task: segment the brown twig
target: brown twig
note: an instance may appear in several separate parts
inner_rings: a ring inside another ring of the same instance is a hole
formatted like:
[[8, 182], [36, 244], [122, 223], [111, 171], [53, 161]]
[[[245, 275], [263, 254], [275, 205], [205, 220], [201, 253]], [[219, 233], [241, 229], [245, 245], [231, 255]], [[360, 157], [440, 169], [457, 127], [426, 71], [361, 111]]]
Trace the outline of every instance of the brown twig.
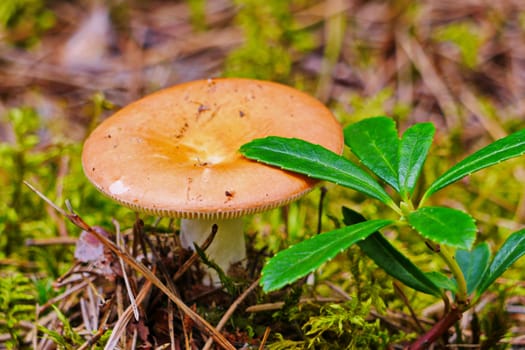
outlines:
[[421, 332], [425, 331], [410, 303], [408, 299], [403, 291], [400, 286], [398, 282], [394, 281], [393, 285], [395, 290], [397, 293], [401, 298], [407, 307], [409, 311], [411, 316], [414, 321], [420, 332]]
[[[172, 276], [172, 281], [177, 281], [199, 258], [199, 254], [195, 251], [183, 264], [177, 271], [173, 277]], [[210, 235], [205, 240], [200, 248], [204, 251], [207, 249], [214, 239], [218, 231], [218, 227], [216, 223], [212, 227]]]

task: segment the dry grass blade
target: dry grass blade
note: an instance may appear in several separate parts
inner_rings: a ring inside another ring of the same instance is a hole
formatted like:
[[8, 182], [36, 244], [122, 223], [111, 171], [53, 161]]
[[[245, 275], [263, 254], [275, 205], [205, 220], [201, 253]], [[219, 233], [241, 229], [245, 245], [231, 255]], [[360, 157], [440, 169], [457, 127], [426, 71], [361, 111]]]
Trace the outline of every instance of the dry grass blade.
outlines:
[[82, 218], [73, 212], [69, 213], [57, 206], [29, 183], [23, 182], [35, 193], [59, 212], [66, 217], [75, 225], [83, 230], [87, 231], [94, 236], [116, 255], [124, 260], [124, 262], [141, 274], [154, 285], [159, 289], [171, 300], [176, 304], [178, 308], [194, 322], [197, 327], [209, 335], [222, 347], [229, 350], [235, 350], [235, 347], [230, 343], [205, 320], [190, 308], [180, 299], [156, 276], [145, 266], [136, 260], [126, 252], [122, 250], [111, 241], [102, 235], [82, 220]]
[[[112, 333], [105, 346], [104, 350], [111, 350], [116, 348], [119, 340], [126, 330], [126, 327], [130, 321], [134, 311], [130, 305], [120, 316], [116, 324], [114, 325]], [[152, 285], [151, 281], [147, 280], [142, 288], [138, 294], [136, 300], [139, 305], [146, 296], [150, 290]]]
[[[138, 321], [139, 319], [139, 315], [138, 308], [136, 302], [127, 274], [125, 266], [123, 259], [119, 255], [119, 261], [121, 268], [124, 281], [127, 292], [133, 312], [135, 320]], [[120, 226], [116, 220], [112, 220], [116, 230], [116, 241], [120, 249], [123, 249], [120, 230]]]
[[396, 40], [420, 73], [424, 83], [432, 93], [436, 99], [446, 118], [447, 125], [451, 128], [459, 127], [459, 121], [458, 119], [459, 111], [455, 101], [447, 86], [440, 77], [431, 60], [425, 53], [420, 44], [413, 38], [409, 37], [406, 33], [398, 32], [396, 36]]

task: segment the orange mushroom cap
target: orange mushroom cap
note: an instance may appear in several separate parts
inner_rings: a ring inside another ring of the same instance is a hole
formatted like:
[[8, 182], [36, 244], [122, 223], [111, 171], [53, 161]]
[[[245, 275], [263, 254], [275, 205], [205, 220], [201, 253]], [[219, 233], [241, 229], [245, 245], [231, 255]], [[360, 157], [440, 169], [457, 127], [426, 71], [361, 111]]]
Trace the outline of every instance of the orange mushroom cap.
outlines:
[[87, 177], [101, 192], [128, 207], [154, 215], [195, 219], [234, 218], [284, 205], [302, 195], [314, 186], [315, 180], [246, 159], [238, 151], [240, 146], [256, 138], [271, 136], [298, 138], [321, 145], [340, 154], [344, 146], [342, 128], [328, 109], [316, 99], [291, 87], [271, 82], [233, 78], [192, 81], [159, 91], [125, 107], [99, 125], [85, 141], [82, 156], [83, 169]]

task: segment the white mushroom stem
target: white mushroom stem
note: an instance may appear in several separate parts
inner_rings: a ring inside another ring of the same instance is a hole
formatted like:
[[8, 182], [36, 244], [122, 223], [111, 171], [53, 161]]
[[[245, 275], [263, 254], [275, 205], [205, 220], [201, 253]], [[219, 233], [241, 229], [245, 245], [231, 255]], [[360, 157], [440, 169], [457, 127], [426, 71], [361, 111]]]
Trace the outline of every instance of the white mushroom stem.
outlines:
[[[218, 229], [217, 233], [211, 244], [206, 250], [206, 254], [210, 260], [214, 261], [226, 274], [231, 265], [236, 263], [245, 261], [246, 257], [246, 252], [243, 225], [243, 217], [234, 219], [212, 219], [208, 220], [196, 219], [181, 219], [181, 230], [180, 239], [183, 247], [194, 250], [194, 242], [201, 247], [212, 231], [213, 224], [218, 224]], [[215, 271], [210, 271], [213, 284], [218, 284], [219, 279]]]

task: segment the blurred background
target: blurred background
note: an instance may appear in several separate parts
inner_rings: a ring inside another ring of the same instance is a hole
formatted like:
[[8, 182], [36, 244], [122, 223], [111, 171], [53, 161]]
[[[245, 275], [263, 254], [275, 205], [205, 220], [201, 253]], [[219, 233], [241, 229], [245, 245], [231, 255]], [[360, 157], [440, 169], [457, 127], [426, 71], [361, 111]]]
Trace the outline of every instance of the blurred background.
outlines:
[[[329, 0], [175, 0], [171, 1], [121, 0], [0, 0], [0, 249], [1, 287], [21, 284], [3, 278], [14, 273], [32, 273], [38, 302], [43, 304], [56, 295], [51, 283], [69, 268], [73, 259], [71, 246], [78, 231], [53, 211], [21, 183], [28, 180], [61, 207], [66, 199], [93, 224], [111, 226], [113, 216], [131, 225], [134, 214], [102, 198], [84, 178], [80, 165], [81, 142], [100, 121], [143, 95], [184, 81], [228, 76], [245, 77], [277, 81], [304, 90], [327, 104], [344, 126], [370, 116], [385, 115], [393, 117], [401, 130], [416, 122], [431, 121], [438, 127], [431, 158], [426, 164], [424, 182], [430, 182], [459, 159], [489, 143], [525, 126], [525, 2], [520, 0], [487, 1]], [[480, 226], [480, 237], [497, 246], [509, 234], [525, 225], [525, 166], [521, 158], [484, 171], [436, 195], [433, 202], [469, 210]], [[319, 195], [316, 191], [288, 210], [285, 224], [281, 211], [254, 217], [250, 230], [266, 234], [272, 252], [316, 232]], [[356, 194], [335, 190], [329, 185], [325, 214], [326, 229], [336, 226], [342, 202], [372, 217], [382, 210]], [[508, 284], [523, 288], [523, 261], [508, 276]], [[525, 332], [522, 308], [512, 331], [516, 337]], [[501, 302], [525, 305], [519, 292]], [[421, 263], [432, 267], [432, 261], [420, 256]], [[423, 245], [412, 247], [414, 253], [427, 249]]]

